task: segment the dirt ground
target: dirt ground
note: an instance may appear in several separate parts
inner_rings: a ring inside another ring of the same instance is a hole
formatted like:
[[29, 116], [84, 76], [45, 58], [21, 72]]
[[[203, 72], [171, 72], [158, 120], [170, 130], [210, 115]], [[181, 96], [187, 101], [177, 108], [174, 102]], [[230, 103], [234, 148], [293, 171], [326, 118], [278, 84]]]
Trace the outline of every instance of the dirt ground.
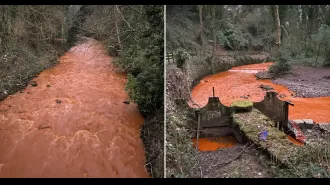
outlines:
[[194, 177], [199, 178], [263, 178], [269, 178], [273, 177], [271, 170], [272, 168], [267, 161], [269, 161], [265, 155], [260, 153], [254, 145], [237, 145], [230, 148], [221, 149], [221, 148], [215, 151], [207, 152], [200, 152], [197, 154], [198, 164], [196, 164], [193, 170]]
[[316, 97], [330, 96], [330, 68], [316, 68], [305, 66], [301, 66], [295, 65], [290, 73], [287, 74], [273, 80], [273, 83], [280, 84], [286, 86], [287, 88], [295, 93], [297, 97], [309, 98]]

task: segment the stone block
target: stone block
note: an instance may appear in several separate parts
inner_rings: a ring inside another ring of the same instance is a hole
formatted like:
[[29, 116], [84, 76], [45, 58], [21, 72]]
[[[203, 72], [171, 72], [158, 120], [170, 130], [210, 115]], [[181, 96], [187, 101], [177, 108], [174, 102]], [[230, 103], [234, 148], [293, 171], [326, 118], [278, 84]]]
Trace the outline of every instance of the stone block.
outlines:
[[305, 128], [308, 129], [312, 129], [314, 127], [314, 123], [312, 119], [303, 119], [303, 120], [305, 123]]
[[302, 120], [293, 120], [293, 121], [301, 130], [305, 130], [306, 128], [305, 122]]

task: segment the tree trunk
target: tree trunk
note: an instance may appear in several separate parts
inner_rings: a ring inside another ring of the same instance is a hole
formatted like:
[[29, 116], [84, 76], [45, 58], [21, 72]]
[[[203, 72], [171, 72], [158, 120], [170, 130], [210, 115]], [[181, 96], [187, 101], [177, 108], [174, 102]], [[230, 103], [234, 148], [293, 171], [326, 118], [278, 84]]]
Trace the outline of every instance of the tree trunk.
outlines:
[[118, 23], [118, 18], [119, 20], [118, 15], [118, 11], [115, 10], [116, 8], [116, 6], [114, 6], [114, 10], [113, 9], [115, 20], [114, 20], [116, 32], [117, 38], [117, 42], [118, 42], [117, 44], [119, 48], [119, 50], [122, 50], [122, 46], [120, 38], [120, 33]]
[[275, 7], [275, 20], [276, 36], [276, 44], [278, 47], [278, 49], [280, 49], [281, 41], [281, 27], [278, 8], [278, 5], [274, 5]]
[[215, 23], [215, 16], [216, 18], [215, 9], [215, 5], [211, 7], [212, 17], [212, 23], [211, 27], [212, 25], [211, 29], [212, 27], [213, 42], [214, 42], [212, 56], [211, 55], [211, 60], [212, 74], [214, 74], [215, 73], [213, 65], [213, 60], [216, 50], [217, 43], [216, 40], [217, 40], [216, 38]]
[[200, 27], [199, 34], [199, 38], [202, 46], [203, 42], [202, 40], [203, 30], [203, 5], [197, 5], [198, 7], [199, 13]]

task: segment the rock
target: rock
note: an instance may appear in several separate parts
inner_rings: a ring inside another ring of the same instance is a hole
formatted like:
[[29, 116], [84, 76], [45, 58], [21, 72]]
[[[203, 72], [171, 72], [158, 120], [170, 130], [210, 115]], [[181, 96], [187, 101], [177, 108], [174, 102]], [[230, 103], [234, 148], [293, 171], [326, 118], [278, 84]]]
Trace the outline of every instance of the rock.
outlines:
[[47, 85], [48, 88], [52, 86], [51, 85]]
[[268, 73], [268, 71], [261, 71], [263, 72], [259, 72], [255, 74], [255, 77], [258, 79], [256, 80], [263, 79], [271, 79], [272, 78], [272, 74]]
[[313, 124], [314, 123], [312, 119], [303, 119], [304, 122], [308, 124]]
[[123, 103], [128, 104], [131, 102], [129, 100], [125, 100], [124, 102], [123, 100]]
[[270, 90], [274, 90], [271, 86], [262, 84], [261, 83], [260, 88], [262, 88], [264, 90], [269, 91]]
[[308, 129], [312, 129], [314, 127], [314, 123], [312, 119], [303, 119], [303, 120], [305, 123], [305, 128]]
[[285, 98], [287, 96], [285, 94], [281, 94], [277, 97], [281, 98]]
[[305, 122], [302, 120], [293, 120], [293, 121], [300, 129], [305, 130], [306, 128]]
[[23, 93], [23, 91], [20, 91], [20, 93]]
[[34, 81], [30, 81], [29, 84], [34, 87], [38, 85], [37, 82]]
[[61, 100], [57, 99], [54, 101], [59, 104], [62, 102]]
[[305, 122], [302, 120], [292, 120], [296, 123], [299, 124], [303, 124]]
[[27, 94], [33, 94], [31, 92], [27, 92]]
[[318, 124], [320, 128], [320, 129], [325, 131], [330, 132], [330, 123], [320, 123]]

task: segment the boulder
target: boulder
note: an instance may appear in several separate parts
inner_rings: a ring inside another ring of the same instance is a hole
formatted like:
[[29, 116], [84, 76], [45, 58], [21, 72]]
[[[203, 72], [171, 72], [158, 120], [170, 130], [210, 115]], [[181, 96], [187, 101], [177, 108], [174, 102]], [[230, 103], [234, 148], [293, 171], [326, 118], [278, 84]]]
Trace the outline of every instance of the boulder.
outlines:
[[36, 81], [30, 81], [29, 84], [34, 87], [38, 85]]

